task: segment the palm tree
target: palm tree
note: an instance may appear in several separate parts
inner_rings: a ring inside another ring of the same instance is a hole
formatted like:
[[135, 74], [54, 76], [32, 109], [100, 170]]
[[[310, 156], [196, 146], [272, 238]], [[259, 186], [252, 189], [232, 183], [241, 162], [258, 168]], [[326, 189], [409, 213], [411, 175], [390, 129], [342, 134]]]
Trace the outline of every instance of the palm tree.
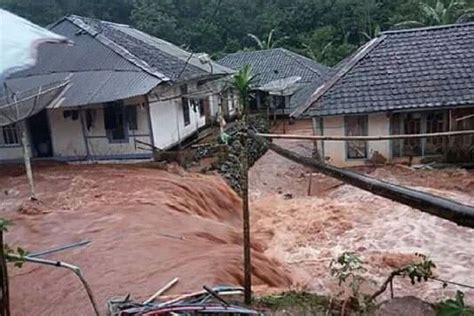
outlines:
[[247, 106], [249, 102], [250, 93], [252, 84], [256, 76], [252, 74], [252, 70], [250, 65], [246, 65], [234, 76], [232, 84], [234, 88], [238, 91], [240, 100], [241, 110], [240, 109], [241, 114], [246, 114]]
[[369, 28], [368, 32], [361, 32], [360, 34], [366, 38], [368, 40], [370, 40], [376, 37], [381, 33], [381, 29], [380, 25], [377, 24], [373, 30], [370, 30]]
[[244, 247], [244, 290], [245, 304], [251, 304], [251, 258], [250, 235], [249, 203], [248, 192], [248, 156], [249, 148], [247, 139], [248, 125], [248, 118], [247, 113], [250, 95], [251, 85], [255, 77], [252, 73], [250, 65], [246, 65], [233, 77], [233, 87], [238, 91], [240, 99], [240, 117], [241, 131], [240, 135], [241, 151], [240, 159], [241, 161], [241, 177], [240, 181], [242, 200], [243, 225]]
[[467, 8], [467, 3], [463, 0], [425, 0], [418, 3], [421, 16], [420, 20], [405, 21], [397, 24], [392, 28], [397, 29], [426, 26], [451, 24], [454, 23], [466, 23], [464, 22], [474, 21], [474, 8]]
[[276, 47], [285, 41], [290, 37], [286, 36], [276, 40], [275, 41], [273, 37], [275, 30], [276, 29], [272, 29], [268, 34], [266, 40], [262, 41], [259, 37], [253, 34], [249, 33], [248, 36], [253, 39], [257, 46], [259, 50], [271, 49]]
[[312, 47], [308, 44], [304, 43], [302, 44], [305, 49], [306, 54], [312, 59], [318, 62], [322, 62], [326, 56], [329, 50], [332, 48], [333, 43], [332, 41], [328, 43], [323, 47], [323, 48], [319, 50]]

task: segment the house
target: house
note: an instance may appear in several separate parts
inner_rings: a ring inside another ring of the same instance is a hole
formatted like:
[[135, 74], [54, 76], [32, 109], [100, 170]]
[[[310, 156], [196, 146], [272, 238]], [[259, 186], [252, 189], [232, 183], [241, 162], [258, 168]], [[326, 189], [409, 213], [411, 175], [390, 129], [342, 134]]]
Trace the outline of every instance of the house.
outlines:
[[[291, 114], [294, 118], [311, 117], [315, 135], [336, 136], [334, 135], [371, 136], [430, 133], [459, 130], [474, 130], [474, 23], [384, 32], [368, 43], [357, 52], [339, 65], [323, 86], [316, 88], [305, 104]], [[473, 153], [474, 137], [471, 135], [459, 137], [418, 138], [378, 141], [318, 141], [317, 145], [320, 155], [332, 164], [340, 166], [352, 166], [365, 164], [377, 152], [377, 156], [394, 162], [443, 156], [453, 160], [474, 160]]]
[[[59, 107], [47, 108], [26, 121], [33, 157], [51, 157], [61, 160], [145, 159], [153, 157], [151, 146], [163, 149], [171, 148], [196, 133], [212, 121], [218, 112], [218, 105], [211, 96], [214, 92], [209, 90], [211, 84], [231, 74], [232, 70], [212, 62], [206, 54], [192, 54], [170, 43], [142, 32], [129, 26], [72, 15], [64, 18], [49, 27], [53, 32], [65, 36], [74, 42], [73, 46], [54, 46], [46, 43], [40, 46], [37, 64], [32, 68], [13, 75], [6, 83], [11, 91], [22, 91], [68, 78], [71, 83]], [[0, 130], [0, 161], [14, 161], [23, 158], [17, 126], [11, 125]]]
[[298, 94], [300, 90], [310, 84], [319, 86], [328, 72], [329, 68], [303, 56], [282, 48], [264, 50], [232, 53], [217, 61], [218, 63], [238, 71], [246, 65], [251, 65], [252, 73], [256, 76], [253, 85], [254, 97], [250, 105], [253, 110], [265, 109], [268, 106], [279, 114], [289, 114], [294, 111], [302, 99], [298, 97], [292, 102], [292, 96]]

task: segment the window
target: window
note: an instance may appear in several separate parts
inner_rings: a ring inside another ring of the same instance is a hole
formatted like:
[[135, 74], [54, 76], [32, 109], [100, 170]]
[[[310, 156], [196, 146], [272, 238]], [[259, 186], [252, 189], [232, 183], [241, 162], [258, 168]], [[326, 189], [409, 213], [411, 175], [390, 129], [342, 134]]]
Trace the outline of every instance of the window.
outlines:
[[[426, 133], [436, 133], [445, 131], [445, 118], [443, 112], [432, 112], [427, 114], [426, 119]], [[443, 153], [443, 144], [444, 142], [443, 137], [430, 137], [426, 139], [424, 154], [426, 155], [441, 154]]]
[[[404, 127], [404, 134], [421, 134], [421, 114], [417, 113], [408, 113], [403, 123]], [[403, 139], [403, 146], [405, 154], [409, 156], [421, 156], [422, 152], [421, 139], [417, 138], [412, 138], [408, 139]]]
[[[394, 135], [413, 134], [442, 132], [447, 130], [447, 111], [437, 111], [435, 112], [430, 112], [396, 113], [391, 116], [391, 134]], [[431, 138], [419, 139], [408, 139], [392, 140], [392, 156], [395, 157], [414, 156], [435, 155], [442, 154], [445, 140], [443, 137], [429, 137]]]
[[285, 96], [283, 96], [273, 95], [273, 102], [274, 108], [279, 109], [281, 109], [285, 108]]
[[128, 141], [127, 122], [125, 118], [125, 110], [123, 104], [120, 102], [112, 102], [106, 104], [104, 108], [104, 123], [108, 138], [109, 138], [109, 142], [119, 142]]
[[13, 124], [10, 125], [2, 127], [2, 130], [3, 142], [0, 142], [0, 144], [7, 145], [19, 145], [20, 143], [19, 131], [18, 130], [17, 125]]
[[137, 111], [137, 105], [130, 105], [125, 108], [126, 110], [126, 116], [128, 125], [128, 129], [132, 131], [138, 130]]
[[[368, 136], [368, 116], [346, 116], [345, 119], [345, 136]], [[346, 153], [348, 159], [363, 159], [367, 158], [367, 141], [346, 141]]]
[[228, 110], [231, 111], [235, 108], [235, 97], [233, 89], [231, 89], [229, 90], [228, 99]]

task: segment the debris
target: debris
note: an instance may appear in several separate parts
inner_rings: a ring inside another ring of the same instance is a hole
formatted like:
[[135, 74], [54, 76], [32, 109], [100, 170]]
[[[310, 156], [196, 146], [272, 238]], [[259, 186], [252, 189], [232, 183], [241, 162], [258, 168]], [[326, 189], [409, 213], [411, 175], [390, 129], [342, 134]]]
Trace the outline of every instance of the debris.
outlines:
[[48, 250], [40, 252], [33, 253], [28, 256], [31, 257], [38, 257], [43, 256], [54, 253], [62, 251], [73, 248], [84, 246], [89, 244], [90, 242], [91, 241], [84, 240], [77, 243], [72, 244], [55, 248]]
[[172, 280], [163, 287], [159, 289], [159, 290], [143, 303], [144, 304], [148, 304], [152, 302], [158, 297], [167, 291], [176, 284], [179, 280], [179, 278], [175, 278]]
[[109, 315], [134, 316], [142, 315], [146, 316], [163, 315], [173, 315], [173, 313], [188, 314], [200, 313], [217, 315], [221, 314], [226, 315], [262, 315], [258, 311], [248, 308], [237, 303], [231, 302], [223, 299], [222, 296], [227, 296], [231, 297], [237, 295], [242, 296], [244, 290], [240, 287], [219, 286], [212, 288], [204, 286], [204, 290], [182, 295], [170, 300], [154, 304], [150, 303], [146, 304], [134, 303], [128, 296], [123, 300], [112, 300], [108, 302]]

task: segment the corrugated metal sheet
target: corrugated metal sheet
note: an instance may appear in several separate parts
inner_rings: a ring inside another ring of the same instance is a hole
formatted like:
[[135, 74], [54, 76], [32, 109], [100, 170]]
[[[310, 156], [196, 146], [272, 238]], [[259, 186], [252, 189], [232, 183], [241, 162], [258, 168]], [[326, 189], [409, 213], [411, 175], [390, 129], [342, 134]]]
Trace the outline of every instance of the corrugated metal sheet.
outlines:
[[124, 71], [120, 72], [107, 70], [100, 71], [87, 71], [74, 73], [70, 72], [39, 75], [22, 78], [11, 79], [7, 81], [8, 86], [14, 91], [21, 91], [31, 89], [40, 85], [48, 84], [52, 82], [64, 80], [70, 75], [70, 87], [64, 95], [65, 100], [60, 107], [72, 107], [100, 103], [109, 102], [146, 94], [159, 84], [160, 80], [144, 72], [132, 71]]
[[74, 42], [74, 46], [62, 45], [42, 44], [39, 49], [37, 62], [35, 66], [25, 71], [14, 74], [12, 77], [22, 77], [32, 75], [67, 72], [92, 71], [103, 70], [126, 71], [143, 71], [119, 55], [109, 48], [102, 44], [69, 21], [65, 20], [53, 28], [54, 32], [65, 36]]
[[70, 80], [71, 84], [65, 95], [65, 99], [61, 106], [66, 107], [81, 106], [89, 104], [108, 102], [146, 94], [162, 82], [162, 80], [145, 71], [100, 42], [76, 25], [68, 20], [64, 20], [53, 27], [54, 31], [67, 37], [74, 42], [74, 46], [44, 44], [40, 46], [37, 64], [28, 70], [14, 74], [7, 82], [11, 89], [18, 92], [35, 88], [49, 84], [53, 82], [61, 81], [71, 75]]

